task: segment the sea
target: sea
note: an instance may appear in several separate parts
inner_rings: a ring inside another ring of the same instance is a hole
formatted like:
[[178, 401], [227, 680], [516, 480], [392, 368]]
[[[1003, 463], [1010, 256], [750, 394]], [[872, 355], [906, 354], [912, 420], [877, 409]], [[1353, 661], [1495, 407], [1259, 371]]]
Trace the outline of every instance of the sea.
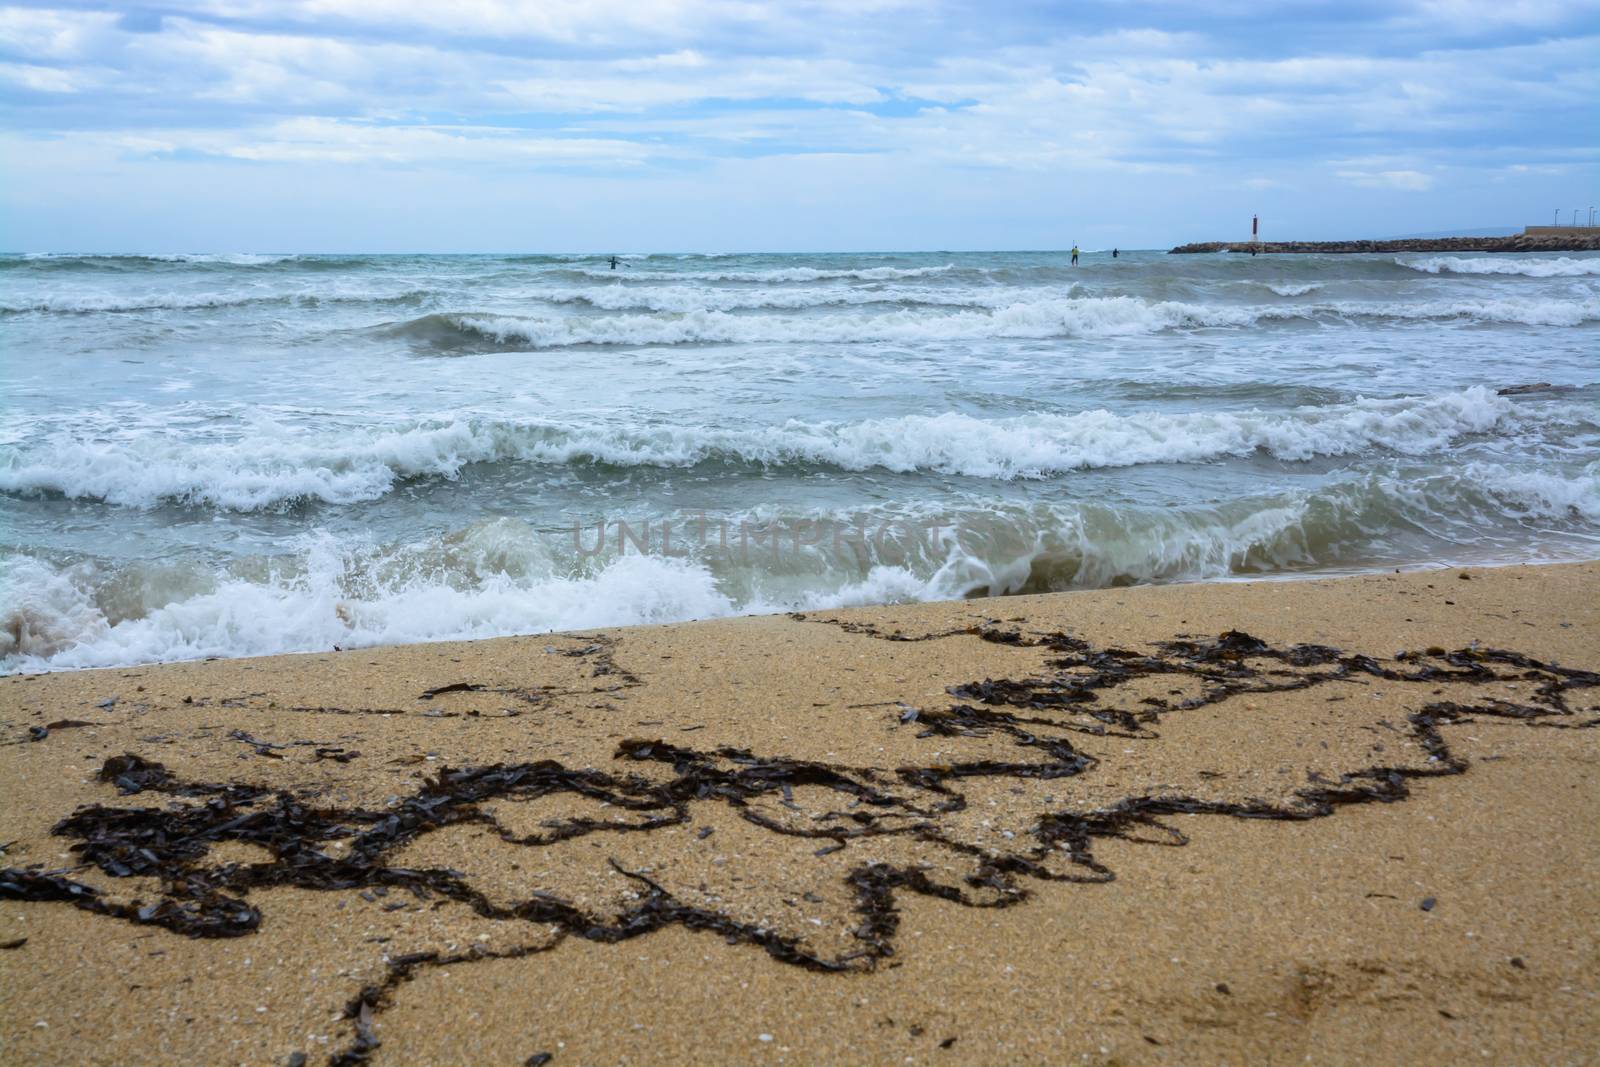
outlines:
[[1408, 568], [1594, 559], [1600, 546], [1600, 255], [1189, 255], [1088, 251], [1076, 267], [1065, 252], [767, 255], [565, 255], [0, 255], [0, 671], [11, 673], [312, 651], [856, 605], [1160, 583], [1292, 578]]

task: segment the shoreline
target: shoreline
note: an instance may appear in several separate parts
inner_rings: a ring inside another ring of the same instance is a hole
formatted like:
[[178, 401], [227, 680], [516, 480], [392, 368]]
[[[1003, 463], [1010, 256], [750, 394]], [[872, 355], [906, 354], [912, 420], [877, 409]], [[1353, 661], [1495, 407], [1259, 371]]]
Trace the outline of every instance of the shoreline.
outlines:
[[745, 617], [601, 631], [0, 678], [0, 791], [29, 801], [0, 809], [0, 1047], [25, 1062], [453, 1062], [916, 1061], [1260, 1062], [1500, 1059], [1579, 1063], [1600, 1040], [1600, 936], [1585, 919], [1600, 902], [1600, 844], [1588, 830], [1600, 800], [1600, 674], [1600, 562], [1384, 573], [1313, 581], [1189, 584]]
[[[990, 601], [1000, 604], [1019, 598], [1074, 596], [1138, 588], [1202, 587], [1337, 581], [1372, 576], [1456, 570], [1487, 571], [1524, 567], [1600, 565], [1600, 557], [1588, 558], [1526, 559], [1467, 563], [1441, 562], [1300, 572], [1286, 571], [1177, 580], [1140, 582], [1134, 585], [1056, 590], [1042, 593], [1012, 593], [953, 599], [927, 600], [805, 609], [810, 612], [881, 611], [904, 607], [955, 606]], [[0, 672], [0, 682], [13, 677], [37, 678], [98, 672], [141, 669], [197, 663], [274, 660], [283, 657], [298, 657], [431, 647], [441, 645], [471, 645], [486, 641], [529, 640], [586, 631], [646, 630], [728, 620], [777, 618], [796, 613], [792, 609], [711, 615], [666, 621], [550, 630], [476, 637], [338, 646], [332, 648], [293, 650], [260, 655], [198, 657], [28, 671]], [[1542, 388], [1538, 386], [1512, 387], [1525, 389]]]

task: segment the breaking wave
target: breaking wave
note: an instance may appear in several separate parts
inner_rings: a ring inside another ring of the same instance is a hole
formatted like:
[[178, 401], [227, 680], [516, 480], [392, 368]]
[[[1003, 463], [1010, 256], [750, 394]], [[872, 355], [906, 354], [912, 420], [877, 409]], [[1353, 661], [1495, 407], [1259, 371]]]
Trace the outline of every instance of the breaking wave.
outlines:
[[20, 255], [0, 255], [0, 270], [51, 271], [88, 270], [133, 272], [168, 267], [228, 269], [237, 268], [290, 268], [314, 270], [329, 270], [367, 267], [375, 261], [372, 256], [241, 253], [27, 253]]
[[1562, 257], [1546, 259], [1441, 256], [1417, 260], [1395, 259], [1396, 264], [1412, 270], [1435, 274], [1444, 273], [1490, 275], [1519, 275], [1533, 277], [1573, 277], [1600, 276], [1600, 258], [1580, 258]]
[[20, 257], [22, 261], [32, 263], [88, 264], [100, 262], [222, 264], [233, 266], [263, 266], [294, 260], [301, 257], [291, 254], [228, 253], [179, 253], [167, 254], [145, 253], [111, 253], [89, 254], [59, 253], [27, 253]]
[[853, 471], [929, 472], [997, 480], [1038, 479], [1076, 470], [1209, 461], [1261, 452], [1288, 463], [1379, 449], [1408, 456], [1438, 452], [1469, 435], [1514, 433], [1538, 426], [1585, 426], [1594, 415], [1580, 404], [1521, 405], [1480, 385], [1454, 393], [1296, 408], [1284, 412], [1118, 413], [1103, 410], [989, 419], [953, 412], [849, 422], [788, 422], [767, 427], [735, 430], [693, 425], [640, 428], [599, 424], [471, 419], [423, 422], [322, 435], [286, 434], [268, 423], [226, 441], [196, 442], [152, 428], [115, 440], [81, 440], [56, 434], [26, 446], [0, 446], [0, 491], [24, 495], [48, 494], [144, 508], [173, 503], [242, 511], [280, 508], [308, 502], [346, 504], [381, 498], [407, 479], [461, 477], [468, 465], [489, 463], [598, 464], [620, 467], [683, 467], [712, 462], [768, 467], [806, 465]]
[[311, 308], [343, 304], [364, 305], [415, 305], [434, 295], [436, 291], [423, 288], [410, 288], [397, 291], [350, 292], [305, 292], [253, 295], [207, 294], [151, 294], [120, 297], [108, 294], [57, 294], [22, 300], [0, 300], [0, 314], [48, 313], [59, 314], [84, 314], [176, 310], [193, 310], [276, 305], [288, 307]]
[[534, 291], [529, 295], [546, 303], [584, 305], [606, 311], [639, 310], [674, 313], [768, 309], [796, 309], [883, 305], [972, 308], [998, 308], [1020, 303], [1026, 298], [1026, 290], [1000, 288], [976, 289], [932, 289], [884, 288], [862, 289], [822, 288], [737, 290], [733, 289], [709, 289], [686, 286], [633, 286], [617, 285]]
[[833, 280], [883, 281], [941, 275], [956, 270], [954, 263], [936, 266], [903, 268], [886, 266], [833, 269], [803, 267], [737, 271], [658, 271], [627, 269], [623, 272], [597, 268], [570, 268], [550, 273], [612, 280], [621, 278], [657, 281], [690, 281], [763, 284]]
[[[1517, 533], [1558, 524], [1581, 527], [1592, 545], [1600, 541], [1600, 463], [1575, 478], [1476, 464], [1452, 474], [1397, 472], [1354, 478], [1312, 491], [1244, 497], [1220, 504], [1158, 509], [1096, 505], [1014, 506], [942, 515], [937, 536], [884, 538], [894, 516], [841, 515], [839, 525], [868, 532], [858, 539], [809, 538], [775, 553], [712, 549], [670, 559], [615, 547], [587, 559], [567, 534], [542, 534], [520, 520], [502, 517], [419, 542], [385, 545], [307, 533], [287, 556], [212, 566], [51, 560], [16, 554], [0, 563], [0, 671], [35, 671], [477, 638], [787, 610], [1102, 587], [1137, 581], [1174, 581], [1317, 572], [1408, 560], [1399, 541], [1415, 530], [1452, 539], [1463, 561], [1481, 563], [1539, 555]], [[773, 544], [783, 538], [784, 522], [826, 522], [830, 516], [745, 516], [731, 521], [757, 522]], [[906, 529], [923, 528], [928, 515], [907, 516]]]
[[927, 314], [908, 309], [877, 313], [823, 316], [741, 315], [701, 307], [669, 316], [660, 314], [593, 317], [547, 317], [481, 313], [438, 313], [378, 328], [382, 334], [448, 352], [486, 346], [543, 349], [590, 345], [649, 345], [813, 342], [840, 343], [957, 341], [997, 338], [1039, 339], [1147, 334], [1176, 329], [1241, 328], [1274, 321], [1380, 319], [1395, 321], [1463, 321], [1471, 323], [1573, 326], [1600, 320], [1600, 297], [1592, 301], [1514, 298], [1405, 303], [1348, 301], [1263, 307], [1195, 304], [1173, 301], [1152, 302], [1124, 296], [1019, 301], [988, 310]]
[[[1600, 425], [1591, 355], [1600, 322], [1600, 259], [1579, 254], [1229, 257], [1091, 256], [1074, 268], [1061, 253], [626, 256], [613, 272], [600, 255], [0, 255], [0, 335], [8, 342], [0, 404], [0, 670], [46, 669], [472, 637], [764, 611], [1154, 582], [1600, 556]], [[641, 555], [612, 536], [594, 553], [595, 519], [685, 518], [702, 505], [768, 534], [818, 520], [922, 527], [862, 545], [793, 536], [779, 556]]]

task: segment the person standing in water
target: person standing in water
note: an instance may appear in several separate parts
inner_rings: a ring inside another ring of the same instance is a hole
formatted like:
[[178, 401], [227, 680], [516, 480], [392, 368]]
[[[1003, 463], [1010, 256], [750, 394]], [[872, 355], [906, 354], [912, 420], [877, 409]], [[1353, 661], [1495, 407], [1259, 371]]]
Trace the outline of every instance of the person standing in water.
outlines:
[[1114, 259], [1119, 258], [1120, 253], [1118, 248], [1114, 247], [1112, 254]]
[[1078, 264], [1079, 256], [1079, 249], [1075, 242], [1071, 249], [1071, 265], [1075, 266]]
[[615, 270], [617, 267], [619, 262], [618, 258], [614, 255], [610, 257], [609, 262], [610, 269]]

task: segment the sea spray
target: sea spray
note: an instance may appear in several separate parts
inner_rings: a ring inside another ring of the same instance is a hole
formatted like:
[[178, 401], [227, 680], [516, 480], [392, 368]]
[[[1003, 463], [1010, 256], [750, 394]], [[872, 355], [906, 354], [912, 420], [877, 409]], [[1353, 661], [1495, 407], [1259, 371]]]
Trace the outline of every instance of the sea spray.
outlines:
[[[1524, 529], [1573, 532], [1600, 550], [1600, 468], [1599, 461], [1574, 480], [1478, 463], [1455, 475], [1427, 475], [1410, 468], [1343, 481], [1311, 494], [1272, 494], [1211, 507], [1012, 506], [956, 511], [927, 507], [866, 512], [601, 515], [556, 532], [504, 517], [424, 540], [389, 544], [321, 532], [301, 535], [287, 554], [186, 569], [107, 560], [60, 562], [20, 555], [0, 563], [0, 599], [8, 606], [0, 634], [0, 669], [28, 671], [490, 636], [876, 603], [1096, 588], [1131, 582], [1228, 579], [1402, 562], [1422, 530], [1457, 543], [1451, 561], [1480, 562], [1521, 558]], [[1386, 548], [1353, 549], [1375, 530], [1385, 531]]]
[[1572, 300], [1519, 298], [1440, 300], [1405, 304], [1375, 301], [1346, 301], [1274, 306], [1210, 305], [1111, 296], [1094, 298], [1064, 298], [1012, 303], [982, 311], [950, 311], [928, 314], [909, 309], [855, 313], [822, 319], [773, 315], [757, 317], [698, 307], [669, 315], [621, 314], [598, 319], [474, 312], [433, 314], [376, 328], [384, 336], [447, 352], [490, 346], [538, 350], [590, 345], [771, 344], [821, 342], [835, 344], [906, 343], [1001, 339], [1107, 338], [1172, 331], [1243, 328], [1294, 321], [1392, 320], [1399, 323], [1459, 320], [1482, 323], [1572, 327], [1600, 321], [1600, 297]]
[[[13, 671], [459, 638], [732, 614], [1156, 582], [1299, 576], [1402, 566], [1587, 558], [1600, 554], [1600, 395], [1592, 360], [1600, 324], [1600, 256], [1199, 256], [1008, 253], [754, 255], [626, 254], [613, 271], [602, 254], [307, 256], [270, 250], [169, 255], [1, 255], [0, 338], [0, 664]], [[691, 537], [696, 517], [726, 536]]]
[[1396, 263], [1409, 269], [1437, 274], [1442, 273], [1490, 275], [1518, 275], [1535, 278], [1600, 276], [1600, 258], [1527, 258], [1516, 256], [1478, 257], [1469, 258], [1450, 256], [1416, 259], [1396, 259]]

